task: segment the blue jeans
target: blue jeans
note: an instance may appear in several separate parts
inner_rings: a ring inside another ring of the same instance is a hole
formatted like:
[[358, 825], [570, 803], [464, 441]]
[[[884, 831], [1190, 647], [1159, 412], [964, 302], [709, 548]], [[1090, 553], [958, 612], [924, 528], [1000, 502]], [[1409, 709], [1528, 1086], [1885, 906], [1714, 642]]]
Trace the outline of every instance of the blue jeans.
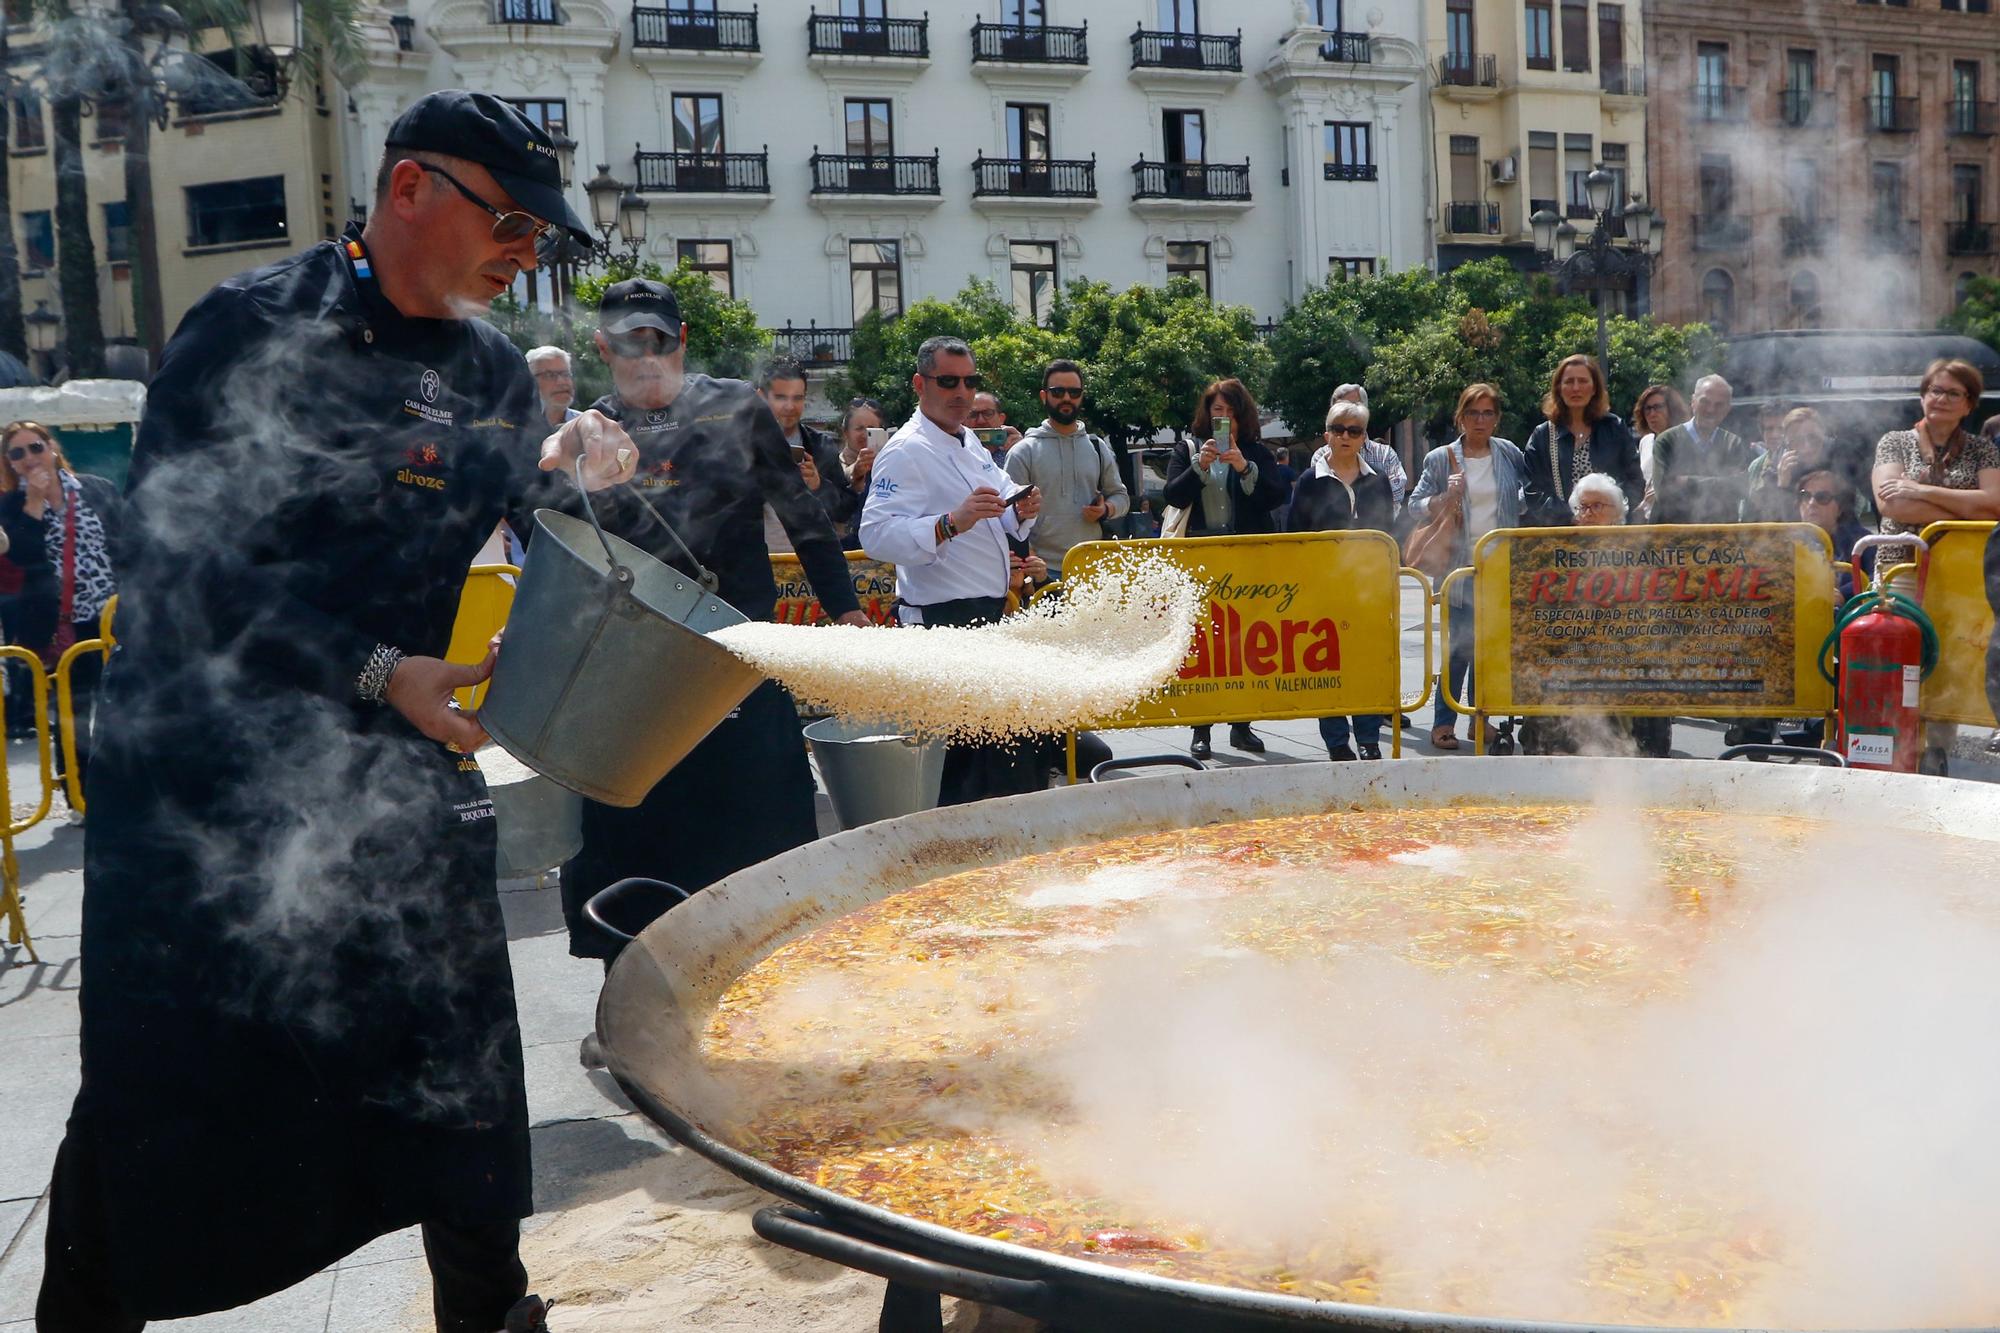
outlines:
[[1355, 715], [1351, 717], [1337, 715], [1319, 719], [1319, 731], [1329, 750], [1347, 745], [1351, 734], [1359, 745], [1378, 745], [1382, 728], [1388, 715]]
[[1456, 697], [1469, 707], [1473, 702], [1474, 694], [1471, 674], [1475, 628], [1472, 609], [1469, 604], [1461, 608], [1456, 605], [1451, 607], [1451, 632], [1445, 667], [1445, 676], [1440, 680], [1434, 701], [1433, 727], [1455, 726], [1457, 716], [1445, 701], [1444, 681], [1448, 680]]

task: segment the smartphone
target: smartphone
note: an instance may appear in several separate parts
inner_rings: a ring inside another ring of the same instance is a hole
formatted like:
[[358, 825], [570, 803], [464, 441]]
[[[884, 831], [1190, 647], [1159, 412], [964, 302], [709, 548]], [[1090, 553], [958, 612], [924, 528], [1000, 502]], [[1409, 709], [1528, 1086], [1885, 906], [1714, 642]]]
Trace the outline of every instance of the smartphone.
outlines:
[[1035, 489], [1032, 485], [1023, 487], [1004, 498], [1003, 504], [1007, 507], [1016, 509], [1018, 514], [1018, 504], [1034, 493]]
[[885, 428], [867, 428], [867, 445], [879, 453], [886, 445], [890, 437], [890, 432]]
[[1229, 452], [1232, 446], [1231, 439], [1233, 427], [1233, 423], [1229, 417], [1218, 417], [1213, 420], [1214, 440], [1219, 452]]
[[803, 461], [807, 453], [805, 445], [791, 445], [791, 452], [795, 464]]
[[979, 429], [975, 432], [984, 446], [990, 451], [1005, 448], [1007, 440], [1007, 432], [1005, 427]]

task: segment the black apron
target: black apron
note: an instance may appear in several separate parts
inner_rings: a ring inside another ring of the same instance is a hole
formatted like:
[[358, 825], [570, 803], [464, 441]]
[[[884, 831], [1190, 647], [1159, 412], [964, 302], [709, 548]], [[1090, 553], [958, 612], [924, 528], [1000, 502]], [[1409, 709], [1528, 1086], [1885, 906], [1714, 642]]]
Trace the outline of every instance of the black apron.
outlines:
[[[1044, 742], [1032, 738], [1020, 741], [949, 745], [946, 750], [938, 804], [947, 806], [1035, 791], [1047, 787]], [[1005, 614], [1004, 598], [972, 598], [949, 600], [919, 608], [924, 627], [956, 627], [973, 628], [997, 622]]]
[[139, 432], [125, 540], [113, 549], [122, 589], [119, 647], [105, 673], [89, 787], [83, 910], [82, 1084], [68, 1127], [82, 1170], [56, 1188], [97, 1190], [115, 1297], [137, 1317], [172, 1318], [243, 1304], [296, 1282], [377, 1236], [427, 1219], [490, 1224], [531, 1214], [529, 1127], [506, 933], [494, 882], [493, 812], [475, 762], [422, 737], [389, 708], [357, 701], [354, 682], [374, 643], [441, 657], [469, 562], [509, 505], [532, 499], [523, 466], [542, 432], [525, 363], [490, 326], [402, 319], [377, 292], [362, 256], [332, 243], [222, 285], [191, 310], [164, 355]]

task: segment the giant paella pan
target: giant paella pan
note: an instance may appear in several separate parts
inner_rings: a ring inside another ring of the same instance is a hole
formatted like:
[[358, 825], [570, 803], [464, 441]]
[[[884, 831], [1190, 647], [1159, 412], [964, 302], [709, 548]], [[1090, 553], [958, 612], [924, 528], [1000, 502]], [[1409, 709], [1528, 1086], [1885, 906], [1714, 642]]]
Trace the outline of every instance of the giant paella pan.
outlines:
[[1564, 759], [1456, 760], [1179, 772], [940, 810], [848, 832], [744, 871], [660, 917], [618, 961], [600, 999], [598, 1026], [611, 1071], [642, 1110], [679, 1140], [785, 1201], [758, 1216], [760, 1233], [915, 1288], [974, 1297], [1076, 1329], [1679, 1327], [1899, 1328], [2000, 1325], [2000, 1154], [1991, 1042], [2000, 1029], [2000, 895], [1990, 884], [2000, 791], [1976, 784], [1787, 766]]

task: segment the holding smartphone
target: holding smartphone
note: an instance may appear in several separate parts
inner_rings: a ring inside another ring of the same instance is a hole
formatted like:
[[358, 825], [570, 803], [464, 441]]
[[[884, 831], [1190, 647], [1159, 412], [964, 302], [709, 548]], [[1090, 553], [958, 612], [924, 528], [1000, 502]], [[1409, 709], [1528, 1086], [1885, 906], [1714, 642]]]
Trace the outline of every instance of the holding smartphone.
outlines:
[[1016, 509], [1017, 513], [1019, 504], [1035, 493], [1035, 486], [1029, 485], [1017, 490], [1004, 498], [1003, 502], [1006, 507]]

